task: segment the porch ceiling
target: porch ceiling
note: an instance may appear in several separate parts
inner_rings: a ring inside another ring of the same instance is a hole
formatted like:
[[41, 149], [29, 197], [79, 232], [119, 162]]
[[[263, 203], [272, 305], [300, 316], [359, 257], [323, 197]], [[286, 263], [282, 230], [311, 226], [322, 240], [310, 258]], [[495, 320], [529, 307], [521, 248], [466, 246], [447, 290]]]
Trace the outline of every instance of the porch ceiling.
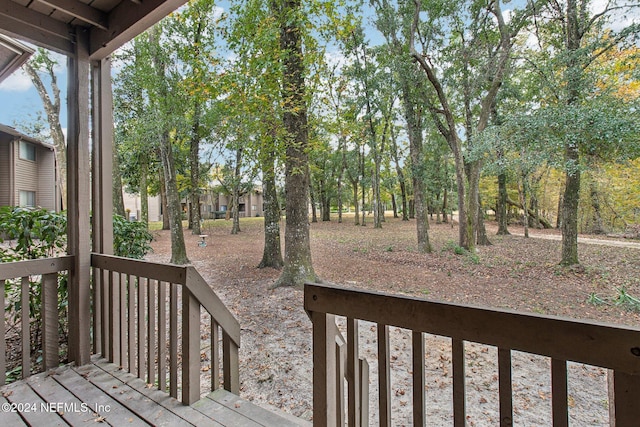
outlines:
[[33, 51], [32, 49], [0, 33], [0, 83], [28, 60]]
[[186, 0], [0, 0], [0, 33], [70, 56], [74, 55], [75, 34], [77, 30], [89, 32], [89, 54], [91, 60], [99, 60], [108, 56], [116, 49], [154, 24], [186, 2]]

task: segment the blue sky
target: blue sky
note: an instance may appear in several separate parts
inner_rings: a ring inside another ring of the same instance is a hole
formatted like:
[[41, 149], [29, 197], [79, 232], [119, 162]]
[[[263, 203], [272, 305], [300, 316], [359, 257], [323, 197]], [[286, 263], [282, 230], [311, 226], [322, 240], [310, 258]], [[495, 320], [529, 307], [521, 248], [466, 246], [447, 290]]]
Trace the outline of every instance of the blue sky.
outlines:
[[[28, 76], [20, 69], [0, 84], [0, 123], [7, 125], [14, 126], [18, 123], [34, 122], [40, 113], [44, 119], [45, 115], [42, 102], [35, 88], [32, 84]], [[60, 55], [55, 55], [58, 65], [56, 68], [56, 74], [57, 82], [61, 92], [60, 96], [63, 106], [61, 113], [61, 120], [64, 128], [66, 128], [66, 106], [65, 102], [66, 96], [66, 59]], [[50, 87], [49, 82], [45, 80], [45, 86]]]

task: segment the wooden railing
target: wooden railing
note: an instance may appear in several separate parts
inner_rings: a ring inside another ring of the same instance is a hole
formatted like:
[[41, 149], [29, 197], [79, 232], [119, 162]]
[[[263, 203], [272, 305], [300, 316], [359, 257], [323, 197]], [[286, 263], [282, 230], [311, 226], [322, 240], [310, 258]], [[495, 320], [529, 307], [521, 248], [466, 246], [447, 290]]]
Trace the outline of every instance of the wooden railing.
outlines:
[[223, 387], [235, 394], [239, 393], [238, 349], [240, 344], [240, 328], [238, 322], [195, 269], [191, 266], [180, 266], [135, 260], [100, 254], [92, 254], [93, 280], [93, 340], [94, 352], [121, 366], [138, 377], [188, 404], [200, 399], [201, 348], [202, 324], [200, 307], [204, 308], [210, 319], [210, 365], [203, 368], [211, 371], [210, 391], [220, 387], [220, 364], [223, 372]]
[[345, 316], [347, 325], [347, 404], [348, 425], [355, 426], [366, 424], [362, 417], [360, 393], [363, 383], [359, 367], [358, 320], [377, 323], [379, 418], [374, 423], [381, 426], [391, 426], [391, 406], [389, 325], [410, 330], [412, 338], [413, 425], [426, 426], [425, 371], [425, 333], [451, 338], [453, 385], [453, 418], [455, 426], [464, 426], [466, 422], [465, 391], [465, 364], [464, 343], [468, 341], [497, 347], [499, 409], [501, 426], [511, 426], [513, 422], [511, 351], [521, 351], [551, 358], [552, 417], [554, 426], [567, 426], [569, 421], [567, 379], [567, 361], [608, 368], [610, 425], [625, 426], [637, 425], [640, 412], [640, 329], [614, 326], [557, 318], [428, 301], [421, 299], [312, 284], [306, 284], [304, 294], [304, 306], [313, 323], [313, 348], [314, 426], [342, 425], [340, 412], [344, 412], [343, 393], [335, 378], [340, 365], [336, 350], [335, 316]]
[[[0, 281], [4, 288], [0, 295], [0, 306], [4, 312], [6, 303], [5, 296], [6, 291], [19, 293], [19, 302], [11, 310], [18, 308], [16, 313], [20, 318], [19, 326], [21, 361], [21, 375], [23, 379], [38, 371], [43, 371], [58, 366], [60, 361], [59, 354], [60, 350], [59, 343], [58, 278], [61, 272], [69, 271], [72, 267], [73, 257], [69, 256], [5, 263], [0, 263]], [[42, 324], [41, 328], [42, 362], [39, 369], [31, 363], [32, 355], [30, 325], [32, 320], [29, 311], [31, 302], [30, 295], [34, 286], [40, 286], [40, 306], [35, 308], [40, 310]], [[7, 344], [7, 323], [6, 314], [2, 323], [2, 336], [0, 340], [0, 385], [4, 385], [6, 380], [7, 366], [6, 356]]]

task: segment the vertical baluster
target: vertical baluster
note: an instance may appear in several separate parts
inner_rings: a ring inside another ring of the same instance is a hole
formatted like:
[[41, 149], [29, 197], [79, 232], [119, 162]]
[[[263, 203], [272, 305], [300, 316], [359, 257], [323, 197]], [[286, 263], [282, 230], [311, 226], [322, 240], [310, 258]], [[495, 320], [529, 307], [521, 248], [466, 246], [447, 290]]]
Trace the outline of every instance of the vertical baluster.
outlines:
[[127, 312], [128, 326], [128, 371], [133, 374], [135, 373], [136, 357], [136, 345], [135, 347], [136, 339], [135, 335], [136, 329], [136, 285], [137, 281], [135, 276], [129, 275], [128, 278], [128, 291], [127, 295], [128, 301], [128, 308]]
[[379, 423], [381, 427], [387, 427], [391, 425], [391, 397], [390, 374], [389, 330], [389, 325], [377, 324], [378, 346], [378, 370], [379, 392]]
[[334, 316], [319, 312], [311, 312], [311, 318], [313, 326], [313, 401], [314, 427], [332, 426], [336, 425], [335, 382], [330, 379], [335, 378], [336, 362], [336, 357], [334, 349], [335, 337], [333, 333], [335, 326]]
[[359, 388], [360, 404], [360, 425], [365, 426], [369, 426], [369, 367], [368, 362], [363, 357], [358, 360], [359, 364], [359, 382], [358, 386]]
[[182, 289], [182, 393], [182, 403], [189, 405], [200, 399], [200, 372], [201, 368], [200, 349], [200, 304], [185, 286]]
[[[6, 335], [6, 330], [5, 317], [3, 316], [2, 324], [1, 322], [0, 327], [1, 334], [0, 339], [0, 386], [5, 385], [6, 371], [6, 343], [5, 339]], [[0, 294], [0, 306], [4, 311], [5, 303], [5, 294], [4, 289], [6, 289], [7, 281], [0, 281], [3, 285], [3, 290]]]
[[211, 365], [211, 391], [217, 390], [220, 386], [220, 367], [219, 344], [219, 326], [213, 317], [211, 315], [211, 347], [211, 355], [210, 359]]
[[118, 325], [119, 325], [120, 354], [120, 367], [124, 367], [127, 362], [128, 345], [126, 332], [127, 326], [126, 320], [127, 304], [127, 282], [126, 284], [127, 277], [124, 273], [120, 273], [119, 282], [120, 285], [119, 290], [119, 308], [120, 313]]
[[238, 348], [229, 335], [223, 330], [223, 373], [224, 389], [235, 394], [239, 394], [239, 361]]
[[178, 308], [178, 285], [173, 283], [172, 282], [170, 289], [170, 313], [169, 317], [170, 321], [170, 329], [169, 333], [170, 339], [169, 343], [170, 361], [170, 395], [175, 398], [179, 397], [177, 394], [178, 386], [177, 382], [178, 374], [177, 360], [178, 354], [177, 324]]
[[22, 277], [21, 282], [21, 329], [22, 351], [22, 378], [29, 377], [31, 368], [30, 363], [30, 314], [29, 293], [30, 281], [28, 276], [26, 277]]
[[101, 341], [102, 333], [102, 329], [101, 314], [102, 310], [101, 291], [101, 270], [97, 268], [93, 268], [92, 285], [92, 298], [93, 308], [92, 312], [93, 332], [93, 348], [94, 354], [102, 353]]
[[59, 349], [58, 316], [58, 294], [57, 290], [58, 278], [58, 273], [50, 273], [42, 276], [41, 312], [42, 320], [42, 339], [43, 361], [43, 369], [46, 370], [57, 367], [59, 363], [59, 357], [58, 353]]
[[120, 351], [119, 346], [120, 342], [119, 333], [119, 312], [120, 308], [119, 299], [119, 274], [114, 271], [110, 271], [109, 274], [109, 330], [108, 334], [109, 340], [109, 361], [116, 364], [119, 364]]
[[155, 319], [157, 314], [155, 300], [155, 288], [157, 281], [148, 278], [148, 285], [147, 289], [148, 293], [147, 302], [148, 307], [147, 322], [148, 326], [147, 343], [147, 353], [148, 357], [147, 362], [147, 384], [155, 384], [155, 365], [156, 325]]
[[138, 360], [138, 369], [137, 376], [145, 381], [145, 371], [146, 369], [145, 358], [146, 330], [145, 325], [146, 321], [145, 314], [145, 297], [146, 279], [141, 277], [137, 277], [138, 287], [138, 293], [137, 297], [138, 308], [137, 312], [138, 340], [137, 350]]
[[346, 352], [346, 343], [343, 338], [343, 336], [338, 330], [336, 325], [334, 323], [335, 335], [335, 386], [336, 394], [335, 392], [336, 416], [336, 422], [338, 426], [344, 426], [345, 422], [345, 410], [344, 387], [346, 372], [346, 361], [347, 357]]
[[568, 410], [567, 401], [568, 397], [567, 384], [567, 366], [566, 361], [562, 360], [552, 359], [551, 363], [552, 391], [552, 418], [554, 427], [568, 427]]
[[452, 338], [452, 363], [453, 387], [454, 427], [463, 427], [466, 425], [465, 402], [465, 367], [464, 344], [462, 340]]
[[420, 332], [412, 331], [412, 359], [413, 381], [413, 425], [417, 427], [425, 425], [425, 366], [424, 362], [425, 348], [425, 343], [424, 334]]
[[114, 339], [114, 330], [113, 309], [114, 305], [113, 290], [113, 277], [116, 272], [110, 271], [108, 273], [108, 285], [107, 283], [108, 293], [109, 309], [107, 315], [107, 347], [108, 361], [113, 363], [114, 359], [113, 347]]
[[498, 365], [499, 387], [499, 400], [500, 422], [500, 427], [511, 427], [513, 423], [512, 383], [511, 353], [511, 349], [498, 348]]
[[638, 396], [640, 396], [640, 376], [628, 374], [620, 371], [608, 370], [608, 374], [607, 378], [608, 382], [609, 410], [609, 425], [613, 427], [618, 426], [622, 427], [629, 426], [636, 426], [640, 417], [640, 405], [638, 405]]
[[101, 298], [100, 296], [101, 304], [101, 326], [102, 324], [101, 333], [101, 340], [102, 358], [108, 359], [111, 357], [109, 353], [109, 313], [110, 309], [109, 292], [109, 284], [106, 277], [111, 273], [107, 270], [100, 270], [100, 284]]
[[158, 294], [158, 388], [164, 392], [166, 391], [166, 324], [167, 320], [166, 311], [166, 283], [162, 282], [158, 282], [159, 287]]
[[360, 415], [361, 411], [360, 404], [359, 382], [360, 378], [359, 367], [359, 336], [358, 319], [347, 318], [347, 366], [348, 406], [348, 426], [360, 426]]

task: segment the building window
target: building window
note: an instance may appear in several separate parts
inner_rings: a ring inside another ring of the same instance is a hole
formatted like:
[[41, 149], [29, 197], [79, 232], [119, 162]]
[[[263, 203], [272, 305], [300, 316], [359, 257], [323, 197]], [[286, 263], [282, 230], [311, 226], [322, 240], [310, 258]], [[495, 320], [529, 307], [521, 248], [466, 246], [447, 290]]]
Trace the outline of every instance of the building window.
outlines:
[[20, 141], [19, 154], [20, 158], [26, 160], [32, 161], [36, 161], [36, 149], [35, 145], [22, 141]]
[[35, 207], [36, 205], [36, 193], [33, 191], [22, 191], [22, 189], [19, 193], [19, 199], [20, 197], [19, 203], [21, 207]]

